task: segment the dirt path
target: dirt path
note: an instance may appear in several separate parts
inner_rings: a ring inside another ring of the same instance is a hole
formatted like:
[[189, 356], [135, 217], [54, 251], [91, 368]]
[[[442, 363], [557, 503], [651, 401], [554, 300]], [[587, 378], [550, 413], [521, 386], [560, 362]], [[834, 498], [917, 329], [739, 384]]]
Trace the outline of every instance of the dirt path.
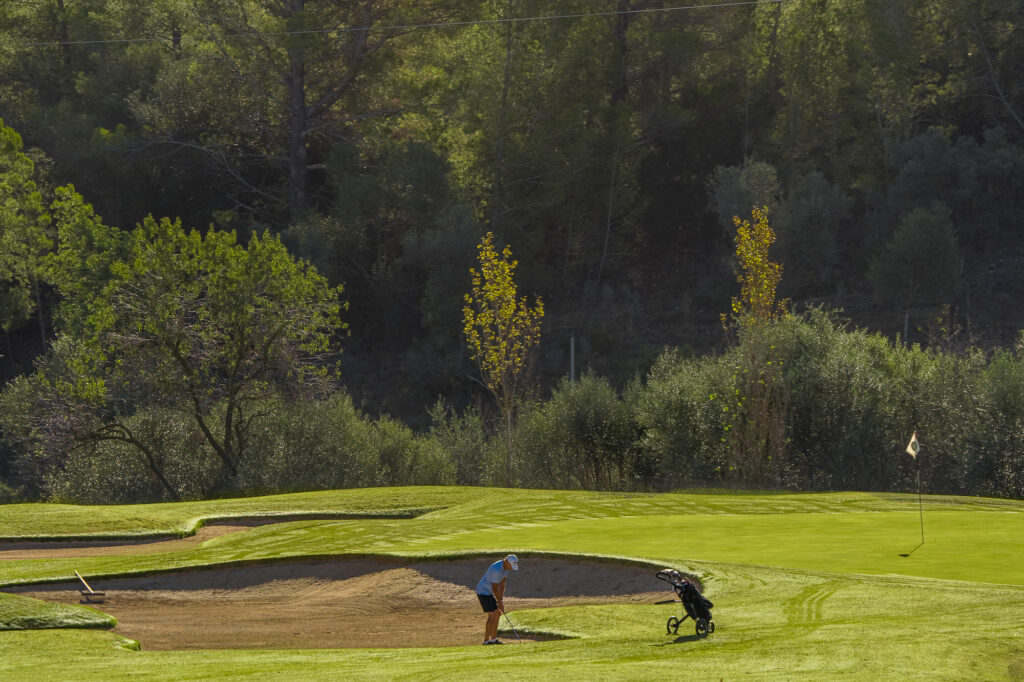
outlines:
[[[118, 618], [116, 632], [140, 642], [145, 650], [233, 648], [328, 648], [437, 646], [481, 643], [485, 618], [473, 590], [488, 562], [480, 559], [409, 564], [369, 560], [295, 563], [226, 568], [100, 581], [92, 587], [106, 592], [105, 602], [95, 607]], [[650, 603], [672, 597], [649, 569], [634, 566], [523, 557], [520, 571], [511, 579], [505, 606], [514, 624], [517, 611], [542, 607], [607, 603]], [[6, 591], [64, 603], [79, 604], [78, 585], [69, 584], [10, 588]]]

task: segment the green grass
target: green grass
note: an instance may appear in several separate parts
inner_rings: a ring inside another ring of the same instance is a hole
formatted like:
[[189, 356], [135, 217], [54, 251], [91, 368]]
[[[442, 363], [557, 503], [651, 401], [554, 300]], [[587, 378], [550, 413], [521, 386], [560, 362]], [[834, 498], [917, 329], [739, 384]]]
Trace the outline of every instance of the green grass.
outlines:
[[[678, 637], [664, 635], [664, 620], [679, 610], [673, 605], [581, 607], [513, 612], [519, 631], [561, 634], [575, 638], [523, 646], [377, 650], [139, 652], [118, 636], [105, 631], [57, 630], [0, 633], [0, 679], [181, 679], [266, 677], [294, 679], [492, 677], [504, 670], [525, 679], [720, 679], [839, 680], [918, 679], [985, 680], [1024, 679], [1024, 502], [972, 498], [925, 497], [925, 543], [920, 548], [917, 496], [852, 493], [811, 495], [701, 494], [637, 495], [468, 488], [374, 489], [136, 507], [79, 507], [28, 504], [0, 507], [0, 527], [38, 536], [185, 533], [207, 518], [278, 513], [378, 514], [433, 510], [411, 519], [377, 518], [291, 522], [249, 529], [183, 552], [133, 557], [94, 557], [63, 561], [4, 561], [0, 566], [0, 584], [68, 579], [73, 568], [97, 576], [308, 556], [381, 554], [416, 558], [498, 554], [512, 549], [522, 552], [525, 571], [532, 553], [581, 554], [634, 559], [675, 566], [701, 575], [715, 608], [716, 634], [696, 640], [686, 624]], [[0, 599], [0, 623], [10, 602]]]
[[[96, 539], [115, 537], [178, 537], [193, 534], [203, 521], [225, 518], [314, 514], [327, 515], [355, 515], [400, 517], [422, 513], [431, 509], [447, 507], [481, 495], [470, 488], [414, 488], [408, 497], [384, 494], [378, 489], [330, 491], [170, 504], [112, 505], [21, 504], [0, 505], [0, 541], [71, 538]], [[413, 499], [419, 504], [408, 504]]]
[[116, 620], [108, 615], [89, 607], [77, 607], [54, 603], [0, 592], [0, 631], [72, 628], [109, 628], [116, 625]]

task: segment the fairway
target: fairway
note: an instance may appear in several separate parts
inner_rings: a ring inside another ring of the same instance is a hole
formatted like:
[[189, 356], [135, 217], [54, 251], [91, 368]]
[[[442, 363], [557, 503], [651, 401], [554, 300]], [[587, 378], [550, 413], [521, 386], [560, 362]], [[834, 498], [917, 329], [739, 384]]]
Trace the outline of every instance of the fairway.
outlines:
[[[854, 493], [779, 495], [731, 494], [624, 494], [471, 488], [397, 488], [355, 490], [178, 504], [96, 508], [55, 505], [0, 506], [0, 529], [19, 529], [0, 544], [0, 586], [46, 601], [0, 593], [0, 679], [183, 679], [264, 676], [298, 679], [486, 678], [506, 669], [528, 679], [885, 679], [1024, 680], [1024, 503], [980, 498], [925, 497], [926, 542], [921, 546], [916, 497]], [[510, 550], [520, 554], [521, 574], [512, 580], [507, 605], [522, 645], [502, 621], [504, 647], [479, 647], [484, 620], [471, 589], [487, 564]], [[715, 633], [701, 639], [687, 620], [676, 635], [666, 635], [665, 620], [681, 613], [670, 587], [653, 576], [664, 565], [698, 576], [714, 605]], [[194, 616], [187, 647], [159, 640], [148, 627], [181, 606], [189, 594], [214, 610]], [[116, 627], [97, 609], [54, 603], [73, 601], [74, 569], [108, 592]], [[264, 638], [233, 643], [230, 627], [218, 628], [227, 607], [243, 603], [253, 606], [244, 621]], [[369, 632], [391, 633], [394, 644], [368, 638]], [[31, 537], [62, 538], [47, 544], [28, 543]], [[114, 540], [118, 536], [150, 539], [146, 544]], [[227, 523], [231, 516], [250, 518], [244, 526]], [[100, 545], [72, 540], [105, 537]], [[298, 517], [251, 518], [291, 513]]]

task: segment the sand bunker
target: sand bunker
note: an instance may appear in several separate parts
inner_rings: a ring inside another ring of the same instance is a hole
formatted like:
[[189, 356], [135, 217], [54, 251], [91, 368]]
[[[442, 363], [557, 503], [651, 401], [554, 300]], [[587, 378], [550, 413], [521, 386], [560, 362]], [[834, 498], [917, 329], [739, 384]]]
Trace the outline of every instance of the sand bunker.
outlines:
[[[326, 648], [434, 646], [478, 644], [482, 641], [485, 618], [473, 591], [489, 560], [468, 560], [409, 563], [363, 560], [345, 560], [245, 566], [106, 580], [89, 580], [94, 589], [107, 592], [104, 602], [95, 607], [118, 618], [115, 632], [139, 641], [146, 650], [238, 648]], [[606, 563], [523, 557], [520, 571], [510, 581], [505, 604], [514, 624], [517, 611], [543, 607], [613, 603], [650, 603], [667, 598], [664, 588], [651, 568]], [[77, 583], [9, 588], [5, 591], [76, 605], [80, 600]]]

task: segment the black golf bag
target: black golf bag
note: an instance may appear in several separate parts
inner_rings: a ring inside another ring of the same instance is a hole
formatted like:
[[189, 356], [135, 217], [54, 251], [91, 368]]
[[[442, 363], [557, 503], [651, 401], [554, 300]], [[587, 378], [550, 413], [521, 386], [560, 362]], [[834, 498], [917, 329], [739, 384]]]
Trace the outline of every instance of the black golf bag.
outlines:
[[666, 629], [668, 634], [678, 634], [678, 626], [689, 617], [694, 621], [697, 635], [703, 637], [714, 632], [715, 628], [711, 611], [714, 605], [711, 601], [702, 596], [698, 588], [676, 570], [670, 569], [663, 569], [656, 574], [658, 578], [671, 584], [682, 603], [683, 614], [681, 618], [673, 616], [668, 619]]

